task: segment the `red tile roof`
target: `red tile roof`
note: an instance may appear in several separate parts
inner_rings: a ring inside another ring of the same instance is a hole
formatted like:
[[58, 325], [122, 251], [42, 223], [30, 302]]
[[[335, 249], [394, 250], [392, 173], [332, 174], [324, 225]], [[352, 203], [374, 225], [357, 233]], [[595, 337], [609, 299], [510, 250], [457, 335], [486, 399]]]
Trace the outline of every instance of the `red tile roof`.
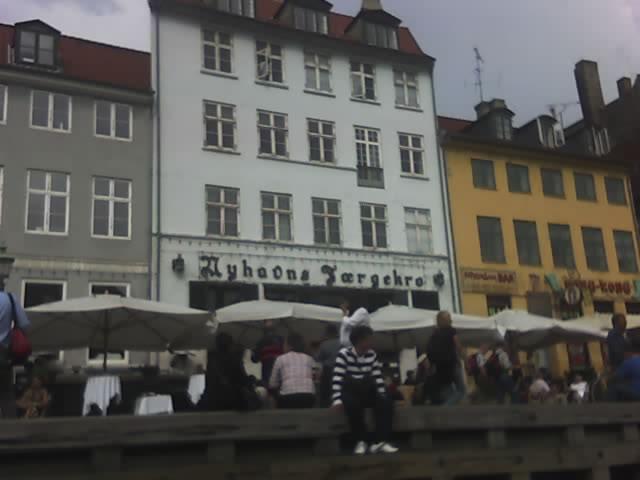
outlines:
[[450, 117], [440, 116], [439, 115], [438, 120], [439, 127], [449, 133], [460, 133], [475, 122], [469, 120]]
[[[59, 53], [62, 70], [58, 73], [61, 77], [135, 90], [151, 91], [151, 57], [149, 53], [143, 52], [107, 45], [63, 35], [60, 38]], [[0, 24], [0, 67], [10, 65], [8, 56], [9, 46], [13, 46], [15, 30], [13, 26]]]
[[[355, 43], [360, 43], [344, 34], [355, 17], [331, 12], [329, 15], [329, 37]], [[256, 0], [256, 19], [263, 22], [282, 26], [290, 29], [290, 27], [279, 23], [274, 17], [282, 6], [284, 0]], [[405, 27], [400, 27], [398, 37], [399, 49], [401, 52], [413, 55], [426, 56], [409, 29]], [[172, 4], [202, 7], [208, 7], [203, 0], [156, 0], [152, 3], [161, 4]]]

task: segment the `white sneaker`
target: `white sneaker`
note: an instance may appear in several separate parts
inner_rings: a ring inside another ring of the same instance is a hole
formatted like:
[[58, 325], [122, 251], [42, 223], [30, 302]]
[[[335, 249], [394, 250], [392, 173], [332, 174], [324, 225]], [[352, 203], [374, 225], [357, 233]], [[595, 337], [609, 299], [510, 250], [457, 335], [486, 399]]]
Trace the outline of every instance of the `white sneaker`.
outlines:
[[383, 442], [376, 444], [372, 445], [370, 449], [370, 453], [375, 454], [381, 453], [386, 454], [392, 454], [396, 453], [400, 450], [389, 443]]
[[358, 442], [355, 448], [354, 453], [356, 455], [364, 455], [367, 453], [368, 447], [366, 443], [362, 441]]

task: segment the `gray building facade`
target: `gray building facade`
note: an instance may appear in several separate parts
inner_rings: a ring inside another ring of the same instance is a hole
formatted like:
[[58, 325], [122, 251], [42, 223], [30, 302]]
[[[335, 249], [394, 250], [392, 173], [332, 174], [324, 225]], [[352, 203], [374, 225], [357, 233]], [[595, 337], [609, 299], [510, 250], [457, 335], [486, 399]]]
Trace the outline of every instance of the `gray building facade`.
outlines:
[[[103, 293], [110, 293], [149, 298], [149, 279], [151, 215], [152, 104], [149, 54], [99, 44], [66, 36], [42, 22], [33, 21], [0, 26], [0, 243], [16, 261], [6, 286], [28, 307], [53, 301]], [[100, 365], [102, 356], [84, 350], [63, 353], [65, 367]], [[114, 366], [145, 363], [149, 356], [115, 352], [109, 358]]]

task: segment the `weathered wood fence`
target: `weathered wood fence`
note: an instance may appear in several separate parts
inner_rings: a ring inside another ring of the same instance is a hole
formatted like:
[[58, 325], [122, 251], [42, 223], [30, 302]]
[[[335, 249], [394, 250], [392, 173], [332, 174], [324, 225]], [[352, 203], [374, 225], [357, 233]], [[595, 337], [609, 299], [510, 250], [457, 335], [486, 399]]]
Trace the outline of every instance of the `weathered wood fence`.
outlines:
[[168, 480], [206, 479], [243, 480], [318, 480], [351, 479], [418, 480], [489, 479], [530, 480], [577, 479], [606, 480], [611, 479], [640, 480], [640, 404], [601, 404], [563, 407], [550, 406], [426, 408], [398, 409], [395, 426], [396, 440], [403, 449], [400, 455], [353, 458], [342, 448], [346, 426], [342, 417], [325, 410], [288, 411], [267, 411], [248, 414], [232, 413], [190, 414], [156, 417], [78, 418], [0, 422], [0, 475], [3, 480], [69, 479]]

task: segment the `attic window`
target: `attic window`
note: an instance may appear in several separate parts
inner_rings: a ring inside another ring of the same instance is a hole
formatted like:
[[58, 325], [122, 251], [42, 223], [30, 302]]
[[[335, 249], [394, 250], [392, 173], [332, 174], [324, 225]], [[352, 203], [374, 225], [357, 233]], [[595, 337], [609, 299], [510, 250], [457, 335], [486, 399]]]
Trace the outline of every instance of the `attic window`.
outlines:
[[298, 29], [316, 33], [328, 34], [328, 16], [326, 13], [296, 6], [294, 9], [294, 14], [295, 28]]
[[17, 41], [16, 56], [17, 63], [31, 64], [51, 67], [55, 66], [55, 39], [53, 35], [36, 32], [28, 30], [19, 30]]
[[364, 38], [367, 44], [384, 48], [398, 49], [398, 40], [397, 29], [387, 26], [378, 24], [368, 23], [364, 23]]
[[218, 9], [227, 12], [239, 15], [253, 18], [255, 14], [254, 0], [217, 0]]
[[503, 140], [512, 140], [512, 125], [511, 118], [507, 115], [499, 114], [495, 116], [494, 120], [495, 122], [495, 133], [497, 138]]

